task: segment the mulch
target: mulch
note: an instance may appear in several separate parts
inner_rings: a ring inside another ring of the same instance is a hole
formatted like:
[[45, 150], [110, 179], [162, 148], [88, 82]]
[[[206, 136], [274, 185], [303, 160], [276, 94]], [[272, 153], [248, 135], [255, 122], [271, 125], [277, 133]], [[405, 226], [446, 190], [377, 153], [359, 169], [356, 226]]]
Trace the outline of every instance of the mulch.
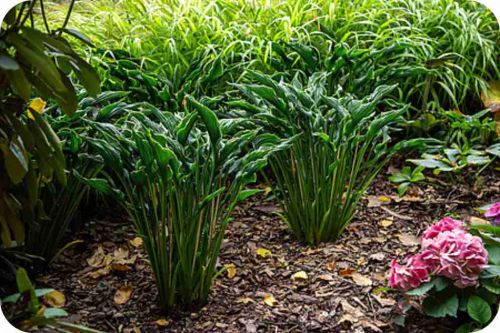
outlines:
[[[402, 198], [397, 197], [394, 184], [388, 183], [386, 174], [378, 177], [360, 204], [356, 216], [340, 240], [314, 248], [297, 242], [276, 214], [279, 209], [272, 194], [255, 198], [238, 207], [234, 214], [234, 221], [230, 224], [221, 251], [219, 266], [233, 264], [237, 272], [231, 279], [225, 271], [214, 282], [208, 303], [200, 309], [181, 311], [168, 315], [161, 312], [156, 303], [157, 292], [143, 247], [131, 244], [135, 236], [128, 220], [119, 210], [101, 213], [101, 218], [93, 218], [76, 237], [84, 242], [69, 249], [37, 281], [37, 287], [49, 286], [64, 293], [67, 300], [65, 308], [71, 315], [67, 320], [109, 332], [409, 332], [453, 332], [460, 321], [437, 320], [423, 316], [414, 310], [407, 320], [406, 329], [394, 324], [394, 318], [398, 315], [397, 294], [377, 292], [377, 288], [387, 286], [386, 276], [391, 258], [401, 259], [418, 248], [415, 236], [420, 234], [424, 228], [447, 213], [453, 212], [466, 219], [472, 216], [481, 217], [474, 209], [497, 199], [500, 192], [500, 175], [491, 172], [472, 184], [442, 177], [431, 184], [416, 185]], [[103, 270], [90, 266], [89, 261], [100, 246], [109, 257], [117, 256], [127, 262], [125, 269]], [[129, 300], [124, 304], [118, 305], [113, 301], [117, 290], [124, 285], [130, 285], [133, 291]], [[264, 257], [257, 254], [258, 249], [270, 250], [270, 254]], [[305, 272], [308, 279], [293, 277], [296, 272]]]

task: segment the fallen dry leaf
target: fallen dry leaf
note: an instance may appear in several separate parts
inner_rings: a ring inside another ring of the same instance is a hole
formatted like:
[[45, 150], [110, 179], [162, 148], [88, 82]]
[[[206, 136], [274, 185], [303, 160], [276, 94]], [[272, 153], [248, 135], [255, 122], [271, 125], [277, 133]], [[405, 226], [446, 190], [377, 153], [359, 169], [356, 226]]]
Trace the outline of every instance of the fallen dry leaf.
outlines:
[[159, 326], [164, 327], [169, 325], [170, 324], [170, 320], [164, 319], [166, 318], [162, 318], [155, 321], [155, 323]]
[[111, 271], [111, 266], [107, 266], [92, 272], [89, 272], [87, 275], [94, 279], [100, 278], [100, 277], [108, 275]]
[[122, 248], [117, 248], [113, 253], [114, 260], [118, 260], [127, 259], [129, 255], [129, 253], [128, 249]]
[[379, 207], [383, 205], [391, 202], [391, 200], [389, 197], [385, 196], [377, 196], [369, 195], [366, 197], [368, 200], [367, 208], [368, 207]]
[[271, 307], [273, 307], [277, 302], [277, 301], [274, 297], [274, 296], [270, 294], [266, 294], [264, 297], [264, 298], [263, 302], [267, 305]]
[[397, 236], [399, 240], [403, 245], [408, 246], [415, 246], [420, 244], [419, 239], [415, 235], [409, 234], [397, 234]]
[[319, 275], [318, 278], [324, 281], [333, 281], [334, 279], [332, 275], [330, 274], [321, 274], [323, 275]]
[[388, 227], [393, 224], [393, 219], [391, 216], [390, 218], [384, 219], [380, 221], [379, 220], [379, 225], [385, 228], [386, 227]]
[[308, 279], [308, 276], [306, 272], [304, 271], [298, 271], [292, 275], [292, 280], [297, 281], [303, 281]]
[[357, 308], [352, 306], [347, 300], [343, 299], [340, 302], [342, 306], [343, 314], [340, 320], [339, 319], [339, 324], [344, 321], [348, 321], [352, 323], [358, 322], [359, 319], [365, 316], [364, 312], [363, 312]]
[[101, 245], [99, 245], [97, 249], [90, 258], [87, 259], [87, 262], [89, 266], [97, 268], [102, 267], [104, 264], [105, 257], [106, 257], [103, 249]]
[[375, 294], [370, 295], [382, 306], [393, 307], [396, 303], [397, 302], [393, 299], [388, 298], [384, 298], [379, 295]]
[[130, 244], [135, 247], [137, 248], [142, 246], [143, 245], [143, 241], [142, 238], [138, 237], [135, 238], [131, 240], [130, 239]]
[[385, 253], [381, 252], [379, 252], [372, 254], [369, 258], [377, 261], [381, 261], [385, 260], [386, 256]]
[[232, 263], [224, 265], [226, 269], [227, 275], [227, 276], [229, 279], [233, 279], [236, 275], [236, 266]]
[[126, 272], [130, 270], [130, 266], [126, 265], [127, 264], [116, 263], [112, 263], [111, 267], [113, 271], [122, 272]]
[[326, 269], [330, 271], [334, 271], [335, 270], [337, 265], [336, 261], [331, 261], [327, 263], [326, 264]]
[[241, 297], [243, 298], [238, 298], [236, 302], [239, 303], [246, 304], [255, 302], [254, 300], [248, 297]]
[[354, 272], [351, 276], [351, 277], [356, 284], [360, 286], [371, 286], [373, 283], [371, 279], [356, 272]]
[[471, 226], [472, 225], [479, 225], [490, 224], [490, 222], [484, 219], [472, 216], [470, 219]]
[[48, 305], [55, 308], [60, 308], [64, 306], [66, 301], [65, 295], [62, 293], [56, 290], [50, 292], [43, 296], [43, 301]]
[[339, 271], [339, 275], [343, 277], [348, 277], [352, 276], [352, 275], [355, 271], [355, 269], [348, 267], [346, 268], [341, 268]]
[[271, 255], [273, 253], [269, 250], [264, 248], [258, 248], [256, 251], [257, 255], [262, 257], [264, 258]]
[[129, 300], [132, 294], [133, 290], [132, 286], [127, 284], [122, 286], [116, 291], [114, 298], [114, 303], [119, 305], [124, 304]]

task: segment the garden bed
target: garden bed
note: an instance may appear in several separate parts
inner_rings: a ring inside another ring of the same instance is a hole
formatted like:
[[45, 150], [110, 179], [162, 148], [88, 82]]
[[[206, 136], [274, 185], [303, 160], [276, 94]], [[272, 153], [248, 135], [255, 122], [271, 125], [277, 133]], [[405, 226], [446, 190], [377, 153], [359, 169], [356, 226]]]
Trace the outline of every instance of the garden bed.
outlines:
[[[389, 293], [377, 293], [376, 289], [387, 285], [386, 276], [391, 258], [401, 259], [418, 248], [416, 235], [432, 222], [449, 212], [460, 214], [465, 219], [481, 215], [473, 209], [494, 200], [500, 191], [500, 176], [493, 171], [487, 175], [483, 174], [474, 185], [455, 184], [441, 178], [435, 182], [435, 186], [425, 185], [414, 187], [401, 199], [395, 195], [394, 185], [386, 181], [387, 174], [378, 177], [359, 206], [358, 213], [339, 241], [314, 248], [298, 243], [275, 213], [279, 210], [271, 194], [257, 197], [238, 207], [227, 231], [218, 266], [230, 265], [227, 271], [217, 278], [211, 291], [209, 303], [201, 308], [166, 316], [158, 309], [156, 288], [145, 252], [136, 240], [130, 223], [124, 215], [113, 210], [102, 212], [77, 236], [85, 242], [68, 250], [38, 281], [38, 286], [47, 285], [66, 294], [69, 321], [84, 324], [109, 332], [153, 332], [158, 331], [181, 332], [384, 332], [401, 330], [393, 323], [398, 314], [395, 296]], [[406, 332], [451, 332], [459, 325], [459, 321], [450, 322], [422, 316], [415, 312], [407, 319]], [[116, 292], [125, 285], [123, 293], [117, 297]], [[105, 256], [95, 254], [101, 248]]]

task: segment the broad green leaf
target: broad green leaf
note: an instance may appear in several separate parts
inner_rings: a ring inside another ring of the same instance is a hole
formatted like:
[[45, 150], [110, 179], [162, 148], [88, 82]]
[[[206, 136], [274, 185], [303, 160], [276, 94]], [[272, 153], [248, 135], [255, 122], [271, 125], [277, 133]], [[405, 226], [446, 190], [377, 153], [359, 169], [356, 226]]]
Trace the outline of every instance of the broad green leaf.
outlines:
[[64, 309], [58, 308], [46, 308], [43, 315], [44, 315], [45, 318], [51, 318], [64, 317], [68, 316], [68, 314]]
[[83, 42], [92, 47], [95, 47], [91, 40], [84, 34], [81, 32], [77, 30], [68, 28], [65, 28], [60, 30], [78, 39]]
[[491, 312], [491, 308], [489, 304], [484, 300], [480, 297], [472, 294], [469, 298], [467, 306], [467, 312], [472, 319], [482, 324], [485, 324], [490, 321], [492, 313]]
[[0, 55], [0, 68], [6, 71], [18, 71], [20, 68], [19, 64], [13, 59], [11, 57], [4, 55]]
[[416, 288], [406, 292], [407, 295], [414, 296], [422, 296], [426, 294], [434, 287], [434, 283], [432, 282], [427, 282]]
[[263, 192], [263, 190], [259, 189], [248, 189], [240, 192], [237, 198], [237, 201], [240, 202], [245, 200], [248, 198], [253, 196], [258, 193]]
[[489, 261], [491, 264], [499, 266], [500, 264], [500, 246], [487, 246], [488, 257]]
[[218, 143], [221, 137], [221, 133], [217, 117], [214, 112], [202, 104], [198, 102], [189, 96], [187, 96], [188, 101], [192, 104], [201, 117], [204, 123], [207, 128], [212, 144], [215, 147]]
[[458, 298], [456, 294], [447, 290], [437, 293], [433, 295], [428, 297], [424, 300], [422, 305], [424, 310], [426, 314], [432, 317], [438, 318], [442, 318], [448, 316], [456, 317], [459, 303]]

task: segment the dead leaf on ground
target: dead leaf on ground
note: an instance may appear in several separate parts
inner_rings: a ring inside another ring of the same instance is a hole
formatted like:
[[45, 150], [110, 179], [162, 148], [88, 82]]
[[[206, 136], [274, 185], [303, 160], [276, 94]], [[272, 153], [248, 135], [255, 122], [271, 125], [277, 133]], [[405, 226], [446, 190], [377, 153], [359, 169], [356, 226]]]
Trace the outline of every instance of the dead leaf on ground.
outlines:
[[397, 234], [397, 236], [399, 240], [403, 245], [408, 246], [416, 246], [420, 244], [418, 237], [414, 236], [416, 235], [408, 234]]
[[470, 219], [471, 226], [472, 225], [479, 225], [490, 224], [490, 222], [484, 219], [472, 216]]
[[336, 261], [333, 260], [327, 263], [326, 264], [326, 269], [329, 271], [333, 271], [335, 270], [337, 265]]
[[108, 275], [111, 271], [111, 266], [108, 266], [104, 267], [92, 272], [89, 272], [87, 275], [92, 278], [95, 279]]
[[271, 307], [273, 307], [277, 302], [277, 301], [274, 297], [274, 296], [270, 294], [266, 294], [264, 297], [264, 298], [263, 302], [267, 305]]
[[330, 274], [323, 274], [318, 276], [319, 279], [325, 281], [333, 281], [334, 279], [332, 275]]
[[354, 272], [351, 276], [351, 277], [356, 284], [360, 286], [371, 286], [373, 283], [373, 281], [369, 278], [363, 275], [356, 272]]
[[89, 266], [97, 268], [101, 267], [104, 265], [105, 255], [103, 248], [100, 244], [98, 247], [91, 257], [87, 259], [87, 262]]
[[225, 269], [226, 267], [227, 276], [229, 279], [233, 279], [236, 275], [236, 266], [232, 263], [224, 265]]
[[129, 255], [129, 253], [128, 249], [122, 248], [118, 248], [113, 252], [113, 256], [115, 260], [127, 259]]
[[66, 299], [64, 294], [56, 290], [50, 292], [43, 296], [43, 301], [48, 305], [55, 308], [60, 308], [64, 306], [66, 302]]
[[377, 261], [381, 261], [385, 260], [386, 256], [385, 253], [381, 252], [379, 252], [372, 254], [369, 258]]
[[394, 218], [390, 217], [389, 218], [381, 220], [380, 222], [379, 220], [379, 225], [385, 228], [388, 227], [393, 224], [393, 219]]
[[384, 298], [379, 295], [375, 294], [370, 295], [382, 306], [385, 307], [391, 307], [395, 305], [396, 303], [397, 302], [393, 299], [388, 298]]
[[246, 304], [255, 302], [254, 300], [248, 297], [241, 297], [243, 298], [238, 298], [236, 302], [239, 303]]
[[297, 281], [303, 281], [308, 279], [308, 276], [306, 272], [304, 271], [298, 271], [292, 275], [292, 280]]
[[264, 258], [271, 255], [273, 253], [269, 250], [264, 248], [258, 248], [256, 251], [257, 255], [262, 257]]
[[133, 238], [135, 239], [130, 240], [130, 244], [135, 247], [137, 248], [142, 246], [143, 244], [143, 242], [142, 238], [138, 237]]
[[339, 271], [339, 275], [343, 277], [351, 277], [352, 275], [355, 271], [355, 269], [348, 267], [344, 268], [341, 268]]
[[133, 290], [132, 286], [127, 284], [122, 286], [116, 291], [114, 298], [114, 303], [119, 305], [124, 304], [129, 300], [132, 294]]
[[155, 322], [158, 326], [165, 327], [169, 325], [170, 324], [170, 320], [163, 318], [156, 320]]
[[387, 204], [391, 202], [391, 200], [389, 197], [385, 196], [377, 196], [369, 195], [366, 197], [368, 200], [367, 208], [368, 207], [380, 207], [384, 204]]
[[342, 306], [342, 308], [343, 314], [338, 323], [340, 324], [341, 323], [347, 321], [351, 323], [355, 323], [359, 321], [359, 319], [364, 317], [365, 316], [364, 312], [363, 312], [357, 308], [352, 306], [347, 300], [343, 299], [340, 302]]

